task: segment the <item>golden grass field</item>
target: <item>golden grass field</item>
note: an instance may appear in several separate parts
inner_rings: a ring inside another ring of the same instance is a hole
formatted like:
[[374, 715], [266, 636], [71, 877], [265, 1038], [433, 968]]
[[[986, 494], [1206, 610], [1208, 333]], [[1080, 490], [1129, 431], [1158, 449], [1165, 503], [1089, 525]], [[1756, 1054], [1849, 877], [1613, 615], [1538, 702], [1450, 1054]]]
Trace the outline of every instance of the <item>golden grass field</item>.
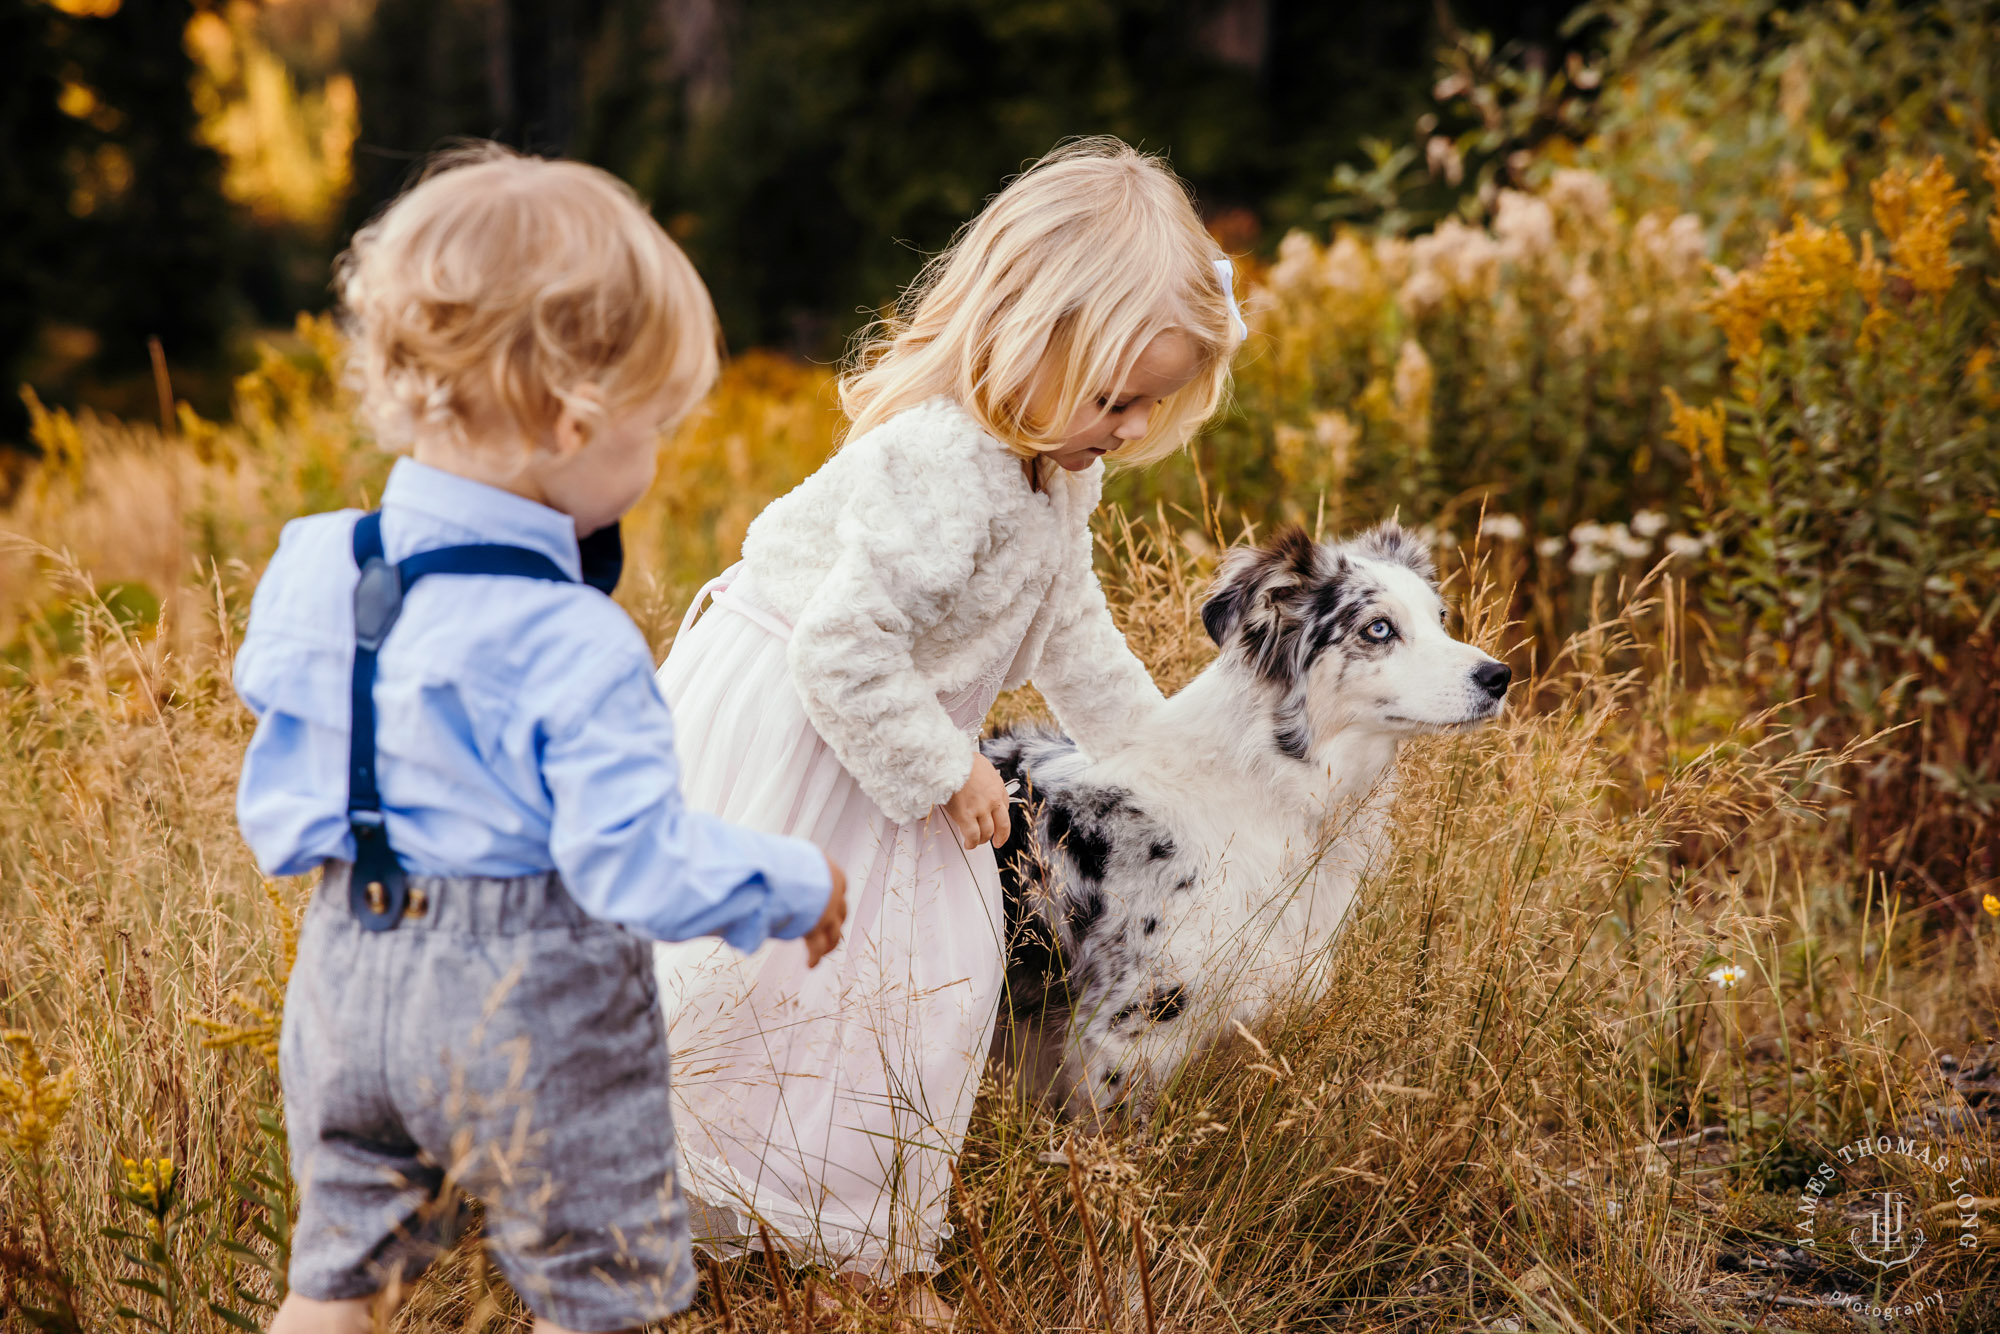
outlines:
[[[1339, 949], [1333, 989], [1210, 1059], [1172, 1090], [1150, 1127], [1088, 1138], [991, 1090], [968, 1147], [942, 1286], [968, 1331], [1863, 1329], [1842, 1298], [1915, 1308], [1895, 1329], [2000, 1328], [2000, 1172], [1992, 1163], [2000, 1051], [2000, 940], [1991, 915], [1958, 926], [1857, 866], [1833, 816], [1859, 755], [1806, 745], [1752, 666], [1729, 667], [1685, 561], [1630, 553], [1637, 511], [1578, 515], [1621, 525], [1540, 553], [1532, 532], [1480, 521], [1478, 499], [1404, 519], [1435, 524], [1462, 635], [1510, 658], [1524, 681], [1503, 723], [1408, 749], [1391, 860], [1372, 876]], [[11, 1328], [221, 1330], [267, 1316], [294, 1202], [278, 1149], [273, 1037], [304, 881], [265, 882], [237, 836], [231, 803], [249, 720], [228, 679], [254, 579], [289, 516], [370, 499], [389, 463], [358, 436], [334, 386], [332, 327], [304, 319], [241, 384], [234, 420], [156, 425], [44, 414], [43, 450], [0, 518], [0, 1011], [0, 1322]], [[1263, 330], [1241, 370], [1238, 408], [1186, 457], [1117, 484], [1099, 522], [1101, 574], [1131, 643], [1169, 689], [1208, 660], [1197, 609], [1217, 552], [1254, 521], [1359, 526], [1389, 504], [1366, 470], [1428, 448], [1451, 353], [1420, 321], [1389, 335], [1355, 311], [1393, 309], [1415, 266], [1457, 264], [1461, 250], [1376, 249], [1295, 245], [1251, 307]], [[661, 650], [694, 586], [729, 560], [756, 509], [823, 459], [838, 427], [826, 373], [755, 353], [735, 360], [706, 411], [664, 446], [660, 482], [626, 525], [632, 561], [620, 598]], [[1710, 347], [1699, 266], [1676, 268], [1664, 218], [1624, 281], [1654, 292], [1645, 321], [1580, 326], [1581, 284], [1535, 282], [1583, 358], [1633, 358], [1631, 338]], [[472, 1238], [419, 1286], [398, 1327], [418, 1332], [527, 1327]], [[812, 1275], [719, 1267], [677, 1331], [790, 1330]], [[1848, 1243], [1886, 1189], [1910, 1198], [1930, 1241], [1909, 1265], [1879, 1268]], [[1646, 413], [1633, 438], [1705, 431], [1664, 394], [1677, 372], [1622, 384]], [[1328, 366], [1350, 377], [1330, 418], [1292, 404]], [[1426, 306], [1519, 295], [1479, 270]], [[1458, 352], [1467, 359], [1547, 327], [1516, 319]], [[1598, 246], [1632, 249], [1636, 224], [1613, 219]], [[1496, 369], [1491, 413], [1521, 401]], [[854, 1308], [845, 1329], [886, 1329], [885, 1316]], [[1001, 702], [1009, 718], [1036, 710], [1028, 690]], [[1811, 1190], [1829, 1161], [1840, 1189]]]

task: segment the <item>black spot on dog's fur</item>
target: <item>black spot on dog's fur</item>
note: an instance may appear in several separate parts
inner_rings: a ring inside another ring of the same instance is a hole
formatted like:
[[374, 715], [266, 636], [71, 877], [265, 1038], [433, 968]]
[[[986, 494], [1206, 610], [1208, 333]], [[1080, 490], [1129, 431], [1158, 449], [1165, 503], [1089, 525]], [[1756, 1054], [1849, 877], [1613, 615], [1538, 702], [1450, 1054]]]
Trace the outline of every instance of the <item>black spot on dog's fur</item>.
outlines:
[[1274, 730], [1274, 743], [1280, 752], [1294, 759], [1302, 761], [1308, 759], [1310, 747], [1310, 731], [1303, 717], [1291, 717]]
[[1071, 939], [1079, 945], [1086, 939], [1103, 915], [1105, 907], [1103, 895], [1093, 888], [1071, 899], [1066, 911], [1066, 919]]
[[1143, 927], [1143, 933], [1147, 936], [1153, 935], [1157, 930], [1160, 924], [1159, 917], [1148, 917], [1144, 920]]
[[1055, 848], [1060, 848], [1069, 858], [1082, 880], [1099, 881], [1103, 879], [1110, 855], [1110, 845], [1094, 826], [1079, 822], [1077, 817], [1081, 813], [1066, 795], [1050, 798], [1046, 814], [1047, 836]]
[[1178, 984], [1170, 988], [1158, 988], [1152, 993], [1147, 1006], [1148, 1015], [1156, 1022], [1168, 1022], [1177, 1017], [1186, 1006], [1185, 987]]
[[1136, 808], [1130, 805], [1130, 793], [1124, 788], [1111, 786], [1089, 789], [1084, 805], [1089, 812], [1101, 820], [1126, 812], [1137, 814]]
[[1340, 573], [1316, 591], [1312, 616], [1312, 634], [1315, 654], [1332, 644], [1349, 640], [1368, 614], [1381, 589], [1375, 581], [1359, 575], [1344, 558], [1340, 564]]
[[1149, 857], [1154, 860], [1162, 860], [1172, 857], [1176, 850], [1176, 846], [1172, 838], [1162, 838], [1154, 841], [1149, 848]]

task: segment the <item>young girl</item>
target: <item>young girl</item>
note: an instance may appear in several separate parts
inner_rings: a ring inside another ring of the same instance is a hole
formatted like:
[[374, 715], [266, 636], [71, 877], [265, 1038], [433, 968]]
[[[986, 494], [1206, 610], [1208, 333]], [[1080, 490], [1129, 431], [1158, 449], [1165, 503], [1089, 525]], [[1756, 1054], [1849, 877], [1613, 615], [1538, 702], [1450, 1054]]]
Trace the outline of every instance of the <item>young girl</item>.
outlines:
[[1217, 404], [1240, 332], [1227, 261], [1202, 229], [1183, 184], [1160, 162], [1107, 138], [1064, 146], [1011, 183], [923, 273], [840, 386], [850, 426], [843, 449], [748, 528], [741, 561], [702, 591], [658, 675], [675, 715], [688, 800], [733, 822], [812, 839], [852, 877], [848, 943], [813, 973], [779, 949], [744, 956], [702, 944], [662, 947], [656, 956], [676, 1063], [677, 1120], [690, 1194], [707, 1206], [694, 1231], [721, 1252], [757, 1243], [760, 1224], [796, 1259], [835, 1266], [859, 1285], [913, 1276], [904, 1309], [931, 1319], [950, 1314], [923, 1280], [945, 1235], [951, 1163], [962, 1145], [1003, 985], [1003, 909], [993, 850], [1008, 835], [1007, 792], [975, 741], [996, 694], [1032, 678], [1067, 732], [1099, 755], [1117, 749], [1163, 697], [1115, 628], [1093, 570], [1089, 519], [1102, 491], [1104, 455], [1143, 464], [1178, 450]]

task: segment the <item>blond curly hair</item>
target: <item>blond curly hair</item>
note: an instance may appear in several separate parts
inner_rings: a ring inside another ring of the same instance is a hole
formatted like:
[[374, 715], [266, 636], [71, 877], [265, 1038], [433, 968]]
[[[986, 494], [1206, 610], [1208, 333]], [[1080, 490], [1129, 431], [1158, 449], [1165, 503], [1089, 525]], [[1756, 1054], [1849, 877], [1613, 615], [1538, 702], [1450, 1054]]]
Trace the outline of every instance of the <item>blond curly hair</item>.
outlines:
[[443, 433], [456, 446], [489, 444], [468, 439], [467, 426], [498, 411], [519, 428], [516, 442], [533, 449], [567, 406], [589, 427], [609, 414], [663, 395], [677, 417], [706, 393], [719, 371], [719, 333], [709, 294], [689, 261], [624, 183], [594, 166], [522, 155], [494, 143], [474, 143], [435, 156], [419, 180], [363, 228], [335, 264], [336, 286], [349, 340], [347, 374], [367, 423], [383, 446], [401, 451], [428, 434]]

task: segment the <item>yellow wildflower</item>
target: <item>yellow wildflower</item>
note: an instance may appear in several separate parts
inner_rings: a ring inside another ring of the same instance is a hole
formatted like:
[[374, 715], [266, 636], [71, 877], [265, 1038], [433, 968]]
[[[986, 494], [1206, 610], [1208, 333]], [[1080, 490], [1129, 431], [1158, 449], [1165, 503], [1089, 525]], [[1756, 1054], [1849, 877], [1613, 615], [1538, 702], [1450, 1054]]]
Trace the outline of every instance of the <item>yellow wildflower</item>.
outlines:
[[279, 1039], [282, 1023], [282, 998], [296, 957], [299, 934], [299, 915], [285, 903], [274, 881], [266, 880], [262, 889], [277, 918], [279, 933], [279, 960], [277, 969], [263, 984], [268, 996], [277, 998], [274, 1003], [265, 1003], [240, 990], [231, 990], [226, 999], [245, 1014], [248, 1022], [236, 1022], [204, 1016], [193, 1016], [192, 1022], [212, 1033], [201, 1045], [213, 1049], [247, 1046], [259, 1052], [274, 1071], [277, 1065]]
[[1983, 898], [1982, 907], [1990, 915], [2000, 919], [2000, 897], [1988, 892]]
[[1886, 282], [1886, 264], [1876, 253], [1872, 234], [1862, 234], [1862, 255], [1855, 271], [1855, 284], [1868, 309], [1857, 335], [1857, 345], [1863, 352], [1875, 345], [1890, 323], [1891, 315], [1881, 302], [1881, 294]]
[[1857, 282], [1853, 245], [1838, 227], [1823, 227], [1799, 216], [1788, 231], [1770, 237], [1759, 263], [1739, 273], [1717, 268], [1719, 288], [1704, 305], [1726, 336], [1730, 357], [1741, 362], [1761, 350], [1765, 325], [1775, 321], [1790, 339], [1809, 334], [1822, 318], [1839, 309], [1839, 301]]
[[128, 1158], [122, 1160], [127, 1188], [134, 1201], [156, 1217], [163, 1216], [172, 1205], [175, 1167], [170, 1158], [162, 1157], [157, 1159], [149, 1157], [136, 1161]]
[[31, 1034], [13, 1029], [0, 1034], [0, 1041], [12, 1050], [14, 1074], [0, 1076], [0, 1141], [16, 1152], [31, 1159], [39, 1156], [76, 1095], [78, 1081], [75, 1067], [67, 1068], [59, 1075], [51, 1075]]
[[44, 406], [32, 387], [23, 384], [19, 392], [29, 414], [29, 436], [42, 453], [42, 462], [37, 470], [38, 486], [44, 489], [57, 480], [72, 486], [80, 484], [84, 471], [86, 447], [81, 425], [69, 412], [59, 407], [51, 409]]
[[1997, 392], [1992, 372], [1996, 356], [1995, 348], [1990, 345], [1982, 345], [1974, 350], [1967, 359], [1963, 378], [1976, 399], [1986, 411], [1992, 411], [2000, 407], [2000, 392]]
[[1965, 212], [1957, 206], [1968, 197], [1943, 165], [1942, 157], [1934, 157], [1921, 174], [1913, 179], [1905, 168], [1891, 168], [1873, 183], [1874, 215], [1890, 246], [1894, 275], [1906, 279], [1917, 291], [1936, 298], [1952, 287], [1958, 264], [1949, 258], [1952, 237], [1965, 220]]
[[147, 1215], [147, 1228], [162, 1245], [166, 1242], [166, 1220], [174, 1205], [175, 1166], [170, 1158], [147, 1158], [141, 1160], [123, 1159], [125, 1198]]
[[1739, 362], [1754, 358], [1763, 346], [1763, 330], [1769, 315], [1763, 300], [1759, 275], [1755, 268], [1734, 272], [1718, 266], [1716, 270], [1719, 289], [1702, 304], [1725, 335], [1730, 358]]
[[1667, 396], [1671, 423], [1667, 435], [1668, 439], [1680, 444], [1697, 463], [1705, 460], [1718, 475], [1724, 470], [1724, 406], [1720, 398], [1705, 409], [1688, 406], [1671, 386], [1664, 391]]
[[1834, 308], [1835, 299], [1844, 294], [1854, 281], [1854, 248], [1840, 228], [1822, 228], [1798, 217], [1790, 231], [1771, 238], [1758, 272], [1762, 299], [1771, 316], [1792, 339], [1809, 332], [1820, 315]]

